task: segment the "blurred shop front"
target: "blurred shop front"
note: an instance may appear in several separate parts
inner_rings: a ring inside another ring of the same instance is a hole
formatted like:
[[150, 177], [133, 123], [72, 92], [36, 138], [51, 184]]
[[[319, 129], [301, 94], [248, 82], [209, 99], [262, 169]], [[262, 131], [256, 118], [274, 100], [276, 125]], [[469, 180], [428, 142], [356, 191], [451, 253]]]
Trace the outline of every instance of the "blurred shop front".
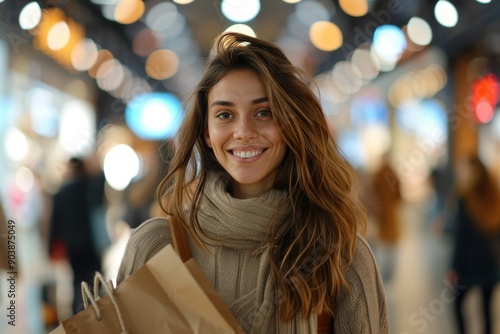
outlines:
[[[351, 57], [351, 62], [337, 63], [330, 74], [322, 74], [319, 78], [322, 99], [330, 122], [338, 135], [341, 148], [347, 157], [360, 172], [369, 176], [375, 172], [383, 159], [387, 159], [400, 179], [403, 199], [410, 201], [421, 201], [427, 197], [429, 178], [434, 169], [446, 168], [449, 159], [448, 106], [453, 97], [449, 82], [450, 70], [446, 54], [438, 48], [429, 48], [387, 73], [381, 73], [375, 77], [367, 70], [360, 72], [358, 87], [352, 81], [352, 76], [345, 75], [341, 78], [351, 78], [349, 82], [333, 85], [337, 71], [342, 70], [339, 66], [356, 66], [357, 62], [363, 62], [365, 67], [367, 59], [362, 58], [367, 51], [358, 48]], [[340, 90], [349, 86], [356, 91]], [[379, 67], [372, 66], [379, 72]]]
[[[499, 27], [496, 23], [489, 26], [476, 38], [450, 39], [451, 48], [429, 46], [414, 52], [400, 52], [397, 67], [384, 67], [383, 62], [374, 58], [372, 47], [362, 45], [350, 52], [345, 61], [337, 62], [332, 68], [316, 77], [319, 86], [318, 93], [334, 132], [338, 136], [340, 148], [358, 171], [360, 178], [360, 195], [366, 202], [369, 216], [367, 236], [377, 254], [377, 227], [370, 215], [370, 207], [374, 201], [372, 185], [374, 176], [383, 160], [388, 161], [400, 183], [402, 203], [399, 222], [404, 229], [399, 246], [398, 275], [394, 285], [386, 282], [393, 331], [413, 332], [411, 319], [413, 312], [439, 294], [437, 287], [442, 286], [450, 264], [451, 234], [454, 225], [450, 203], [455, 199], [455, 163], [463, 157], [477, 154], [500, 181], [500, 107], [499, 103], [500, 91], [499, 79], [500, 71]], [[447, 305], [433, 323], [429, 320], [427, 333], [455, 332], [452, 305]], [[403, 294], [409, 284], [415, 287], [415, 295], [398, 297], [390, 292], [400, 289]], [[468, 300], [467, 312], [474, 314], [472, 310], [480, 303], [476, 295]], [[480, 316], [473, 316], [470, 328], [479, 328]], [[396, 184], [392, 175], [387, 174], [386, 182]]]
[[[117, 110], [105, 103], [117, 99], [102, 91], [95, 79], [85, 73], [71, 71], [56, 59], [36, 50], [28, 39], [20, 46], [13, 45], [12, 40], [0, 38], [0, 163], [0, 202], [8, 218], [15, 222], [17, 291], [15, 297], [17, 322], [15, 327], [9, 326], [5, 320], [0, 325], [0, 333], [44, 333], [59, 320], [71, 316], [72, 272], [64, 254], [55, 255], [48, 243], [52, 210], [52, 198], [68, 179], [69, 173], [68, 161], [75, 157], [83, 160], [87, 172], [91, 175], [103, 173], [106, 179], [104, 209], [101, 213], [102, 225], [94, 237], [102, 244], [103, 274], [110, 279], [115, 280], [118, 264], [131, 228], [150, 217], [162, 214], [154, 204], [155, 189], [166, 168], [164, 161], [170, 149], [165, 141], [179, 124], [181, 106], [177, 97], [168, 93], [141, 94], [141, 99], [130, 100], [127, 105], [121, 103]], [[0, 301], [2, 309], [10, 303], [3, 275], [0, 284]]]
[[[55, 309], [44, 309], [43, 302], [55, 299], [55, 287], [60, 278], [70, 277], [71, 273], [64, 263], [55, 263], [50, 260], [47, 243], [51, 210], [51, 197], [65, 180], [67, 161], [72, 156], [89, 157], [94, 153], [96, 133], [95, 90], [87, 77], [69, 73], [58, 64], [31, 48], [31, 40], [11, 32], [6, 39], [0, 39], [0, 136], [3, 140], [0, 149], [0, 203], [4, 207], [7, 218], [14, 222], [16, 249], [15, 262], [16, 282], [17, 290], [14, 296], [7, 295], [3, 278], [1, 284], [1, 306], [12, 301], [16, 302], [16, 332], [45, 333], [45, 324], [57, 321]], [[63, 283], [58, 292], [60, 298], [68, 294]], [[8, 327], [4, 320], [0, 327], [5, 334]]]
[[457, 90], [454, 103], [456, 110], [452, 123], [455, 135], [454, 155], [457, 159], [466, 155], [477, 154], [491, 171], [498, 177], [500, 176], [500, 109], [499, 101], [500, 95], [500, 51], [498, 44], [493, 42], [500, 37], [498, 33], [489, 33], [482, 41], [477, 43], [467, 52], [458, 57], [455, 66]]

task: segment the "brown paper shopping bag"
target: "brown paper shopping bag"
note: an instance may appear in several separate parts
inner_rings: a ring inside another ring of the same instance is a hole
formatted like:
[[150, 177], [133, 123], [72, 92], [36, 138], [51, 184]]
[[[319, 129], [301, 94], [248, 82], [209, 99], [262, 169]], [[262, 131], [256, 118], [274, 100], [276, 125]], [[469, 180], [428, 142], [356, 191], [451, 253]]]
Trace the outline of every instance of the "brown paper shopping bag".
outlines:
[[135, 334], [174, 333], [215, 333], [219, 334], [228, 333], [243, 333], [241, 327], [228, 308], [220, 298], [208, 279], [192, 258], [184, 264], [171, 245], [167, 245], [135, 273], [127, 278], [114, 289], [97, 274], [94, 284], [94, 294], [98, 293], [100, 283], [107, 291], [103, 297], [92, 296], [86, 284], [82, 284], [84, 299], [92, 302], [85, 309], [69, 319], [62, 321], [57, 333], [80, 334], [90, 333], [95, 334], [104, 333], [108, 334], [119, 333]]

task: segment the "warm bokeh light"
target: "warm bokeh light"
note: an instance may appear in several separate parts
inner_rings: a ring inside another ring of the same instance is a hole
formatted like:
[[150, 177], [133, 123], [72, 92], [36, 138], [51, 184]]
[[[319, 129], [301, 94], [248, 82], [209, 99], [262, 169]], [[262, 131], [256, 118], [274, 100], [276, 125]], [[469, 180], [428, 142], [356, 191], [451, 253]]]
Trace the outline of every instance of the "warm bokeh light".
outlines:
[[432, 64], [424, 68], [408, 72], [390, 85], [388, 96], [391, 105], [396, 107], [409, 101], [419, 100], [432, 98], [441, 90], [445, 87], [447, 80], [446, 73], [444, 69], [438, 65]]
[[23, 191], [24, 192], [29, 192], [32, 188], [33, 187], [35, 178], [33, 173], [29, 168], [22, 166], [17, 169], [15, 176], [16, 183], [17, 187]]
[[22, 29], [26, 30], [30, 30], [36, 27], [41, 21], [42, 13], [40, 6], [37, 2], [33, 1], [24, 6], [19, 15], [19, 24]]
[[145, 68], [146, 72], [148, 76], [154, 79], [161, 80], [167, 79], [171, 77], [178, 71], [179, 65], [179, 60], [177, 55], [173, 51], [164, 49], [153, 52], [149, 55], [146, 61]]
[[380, 71], [380, 64], [377, 58], [372, 57], [370, 51], [366, 49], [358, 48], [353, 53], [351, 59], [352, 64], [359, 70], [361, 74], [365, 81], [371, 80], [377, 77]]
[[108, 59], [101, 64], [97, 70], [96, 79], [98, 87], [106, 91], [112, 91], [116, 89], [123, 83], [124, 77], [124, 70], [122, 64], [116, 59]]
[[173, 0], [173, 2], [174, 2], [181, 5], [185, 5], [190, 3], [194, 1], [195, 0]]
[[302, 0], [283, 0], [283, 2], [293, 4], [300, 2]]
[[363, 82], [361, 74], [357, 68], [353, 66], [350, 62], [346, 61], [341, 61], [336, 63], [332, 70], [332, 75], [333, 81], [338, 89], [342, 92], [348, 94], [352, 94], [358, 91], [362, 86]]
[[97, 59], [95, 63], [88, 71], [89, 75], [93, 78], [96, 78], [97, 74], [97, 72], [101, 64], [106, 61], [114, 58], [112, 54], [109, 50], [103, 49], [104, 50], [99, 50], [97, 54]]
[[434, 10], [435, 18], [442, 26], [447, 27], [453, 27], [457, 25], [458, 19], [458, 13], [456, 8], [453, 4], [446, 0], [439, 0], [436, 4]]
[[338, 90], [333, 80], [331, 73], [323, 73], [315, 77], [315, 81], [320, 89], [320, 93], [319, 98], [321, 99], [324, 109], [325, 115], [331, 115], [337, 113], [339, 109], [333, 108], [329, 108], [325, 103], [337, 104], [341, 103], [345, 101], [349, 98], [349, 95], [342, 92]]
[[365, 16], [368, 12], [368, 4], [367, 0], [339, 0], [339, 5], [346, 14], [356, 17]]
[[323, 51], [332, 51], [337, 49], [341, 46], [343, 42], [343, 38], [342, 33], [339, 27], [333, 23], [328, 21], [320, 21], [313, 24], [310, 28], [309, 33], [309, 37], [313, 45], [317, 48]]
[[421, 18], [417, 17], [412, 17], [409, 21], [407, 27], [407, 33], [410, 40], [415, 44], [421, 46], [425, 46], [429, 45], [432, 40], [433, 35], [432, 30], [430, 26], [426, 21]]
[[137, 21], [141, 18], [144, 13], [145, 9], [145, 3], [141, 0], [121, 0], [116, 6], [114, 12], [114, 19], [118, 22], [122, 24], [129, 24], [133, 23]]
[[70, 36], [70, 32], [68, 24], [63, 21], [61, 21], [54, 24], [50, 29], [47, 36], [47, 44], [50, 50], [59, 50], [63, 48], [69, 42]]
[[242, 23], [250, 21], [256, 17], [260, 11], [261, 5], [259, 0], [222, 0], [221, 5], [221, 11], [224, 16], [230, 21]]
[[225, 32], [235, 32], [244, 34], [252, 37], [256, 37], [256, 34], [253, 29], [249, 26], [245, 24], [235, 24], [225, 29]]
[[94, 41], [88, 38], [85, 38], [76, 44], [73, 49], [71, 55], [71, 61], [73, 68], [79, 71], [85, 71], [90, 69], [97, 62], [98, 56], [98, 49]]
[[35, 47], [43, 51], [50, 51], [47, 42], [47, 37], [51, 29], [56, 23], [61, 22], [65, 20], [65, 16], [62, 10], [55, 8], [50, 8], [43, 11], [41, 20], [38, 26], [37, 33], [34, 38], [33, 42]]
[[388, 127], [381, 124], [369, 124], [363, 128], [363, 130], [361, 133], [361, 140], [363, 148], [371, 156], [377, 156], [381, 155], [385, 153], [390, 149], [392, 140]]
[[64, 15], [63, 11], [57, 8], [48, 8], [42, 12], [42, 18], [33, 39], [33, 45], [36, 49], [40, 50], [53, 58], [69, 70], [73, 71], [72, 60], [71, 62], [72, 51], [75, 45], [81, 41], [86, 36], [82, 26]]
[[120, 191], [126, 188], [134, 177], [138, 175], [140, 166], [140, 162], [136, 152], [129, 146], [124, 144], [120, 144], [111, 148], [106, 154], [104, 159], [103, 168], [106, 180], [113, 189]]

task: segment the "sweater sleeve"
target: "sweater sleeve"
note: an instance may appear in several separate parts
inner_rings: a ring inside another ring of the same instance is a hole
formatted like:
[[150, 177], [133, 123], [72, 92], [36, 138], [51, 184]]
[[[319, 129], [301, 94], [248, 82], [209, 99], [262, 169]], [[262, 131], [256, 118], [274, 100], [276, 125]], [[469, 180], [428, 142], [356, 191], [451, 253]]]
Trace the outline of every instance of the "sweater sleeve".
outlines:
[[389, 333], [389, 326], [388, 313], [385, 294], [381, 277], [378, 270], [373, 254], [370, 247], [364, 238], [358, 236], [353, 262], [346, 272], [346, 277], [351, 291], [343, 288], [337, 304], [337, 313], [334, 319], [334, 333], [343, 333], [384, 334]]
[[117, 285], [140, 268], [161, 249], [171, 242], [170, 232], [168, 226], [168, 221], [164, 218], [153, 218], [144, 222], [139, 226], [131, 231], [131, 235], [126, 247], [118, 272], [116, 283]]

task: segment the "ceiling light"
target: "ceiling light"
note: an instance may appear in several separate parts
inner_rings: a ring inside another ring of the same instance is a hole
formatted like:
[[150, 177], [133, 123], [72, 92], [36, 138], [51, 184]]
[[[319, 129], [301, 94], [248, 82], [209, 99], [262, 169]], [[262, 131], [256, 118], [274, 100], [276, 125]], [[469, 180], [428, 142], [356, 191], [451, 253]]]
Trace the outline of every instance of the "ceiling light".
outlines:
[[444, 0], [440, 0], [435, 4], [434, 12], [436, 19], [442, 26], [447, 27], [453, 27], [457, 25], [458, 19], [458, 13], [456, 8], [453, 4], [448, 1]]
[[433, 36], [431, 27], [426, 21], [421, 18], [417, 17], [412, 17], [409, 21], [407, 27], [407, 33], [410, 40], [417, 45], [421, 46], [425, 46], [429, 45], [431, 41]]
[[261, 9], [261, 5], [259, 0], [223, 0], [221, 4], [221, 11], [226, 18], [234, 22], [247, 22], [253, 19], [257, 16]]
[[368, 11], [368, 5], [367, 0], [339, 0], [339, 5], [345, 13], [346, 13], [351, 16], [358, 17], [360, 17], [366, 15]]
[[29, 30], [35, 28], [39, 24], [41, 20], [42, 14], [41, 8], [37, 2], [33, 1], [25, 6], [21, 11], [19, 17], [19, 23], [21, 28], [25, 30]]
[[332, 51], [338, 49], [342, 45], [343, 41], [343, 36], [341, 31], [339, 27], [333, 23], [328, 21], [318, 21], [311, 25], [309, 32], [309, 37], [313, 45], [317, 48], [323, 51]]
[[225, 32], [235, 32], [244, 34], [248, 36], [255, 37], [256, 37], [256, 33], [255, 32], [250, 26], [243, 24], [234, 24], [226, 29]]

